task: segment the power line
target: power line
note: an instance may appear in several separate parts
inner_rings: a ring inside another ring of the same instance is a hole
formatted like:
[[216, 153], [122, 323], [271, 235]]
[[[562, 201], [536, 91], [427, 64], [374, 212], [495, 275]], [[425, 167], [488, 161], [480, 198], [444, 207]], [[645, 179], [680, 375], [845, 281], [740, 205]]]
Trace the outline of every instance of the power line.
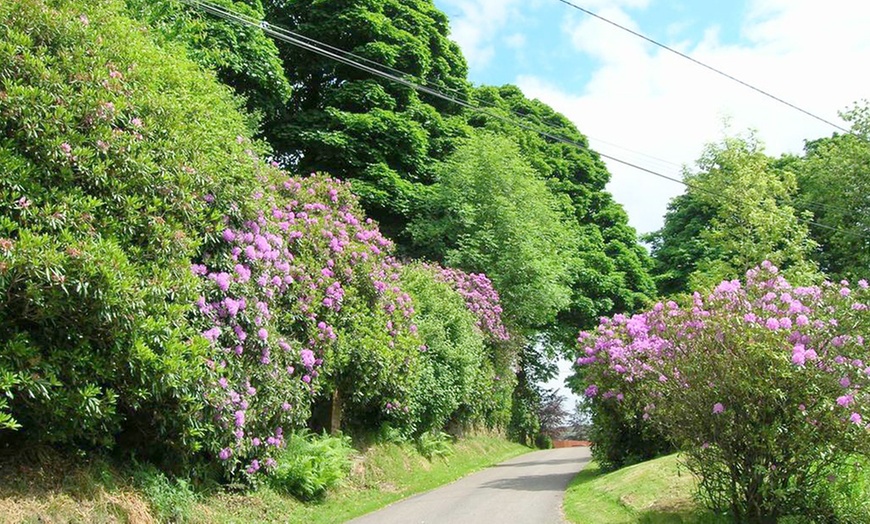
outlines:
[[[202, 0], [179, 0], [189, 5], [200, 8], [207, 12], [226, 20], [262, 29], [264, 33], [284, 42], [299, 47], [344, 64], [400, 84], [415, 90], [505, 122], [583, 151], [593, 152], [585, 144], [537, 128], [519, 119], [515, 119], [489, 111], [464, 100], [453, 97], [441, 91], [377, 68], [382, 67], [407, 76], [409, 75], [367, 59], [364, 61], [374, 66], [366, 65], [355, 59], [355, 55], [334, 46], [328, 46], [312, 38], [303, 36], [295, 32], [246, 15], [241, 14]], [[654, 176], [721, 198], [731, 198], [722, 194], [687, 182], [683, 180], [601, 152], [594, 152], [601, 157]], [[846, 234], [847, 232], [838, 228], [808, 220], [803, 220], [808, 224]]]
[[806, 115], [851, 135], [852, 131], [818, 115], [802, 108], [767, 91], [753, 85], [719, 69], [705, 63], [641, 33], [580, 6], [568, 0], [556, 0], [562, 3], [610, 25], [644, 40], [656, 46], [679, 56], [697, 65], [735, 82]]

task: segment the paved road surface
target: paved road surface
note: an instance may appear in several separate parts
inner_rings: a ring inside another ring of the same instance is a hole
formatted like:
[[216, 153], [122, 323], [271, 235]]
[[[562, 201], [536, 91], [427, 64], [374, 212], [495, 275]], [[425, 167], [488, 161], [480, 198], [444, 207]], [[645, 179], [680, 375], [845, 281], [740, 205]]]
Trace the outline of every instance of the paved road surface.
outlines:
[[354, 524], [451, 524], [457, 523], [480, 524], [554, 524], [564, 522], [561, 506], [565, 488], [573, 477], [589, 460], [589, 448], [577, 447], [532, 452], [466, 477], [446, 486], [411, 497], [386, 508], [351, 521]]

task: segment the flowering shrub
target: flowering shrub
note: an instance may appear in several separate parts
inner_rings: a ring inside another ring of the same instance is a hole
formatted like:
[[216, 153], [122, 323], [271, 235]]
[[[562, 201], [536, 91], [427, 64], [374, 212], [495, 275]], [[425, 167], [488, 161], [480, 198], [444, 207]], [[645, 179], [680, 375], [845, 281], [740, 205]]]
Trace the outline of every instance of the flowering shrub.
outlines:
[[[482, 294], [455, 288], [454, 282], [486, 281], [484, 275], [472, 276], [457, 270], [449, 270], [430, 265], [411, 265], [405, 267], [402, 274], [402, 283], [412, 296], [416, 307], [415, 320], [419, 326], [424, 345], [419, 348], [420, 376], [415, 386], [413, 411], [416, 433], [421, 434], [431, 431], [438, 432], [450, 425], [456, 430], [477, 423], [492, 426], [500, 426], [499, 413], [510, 410], [509, 395], [500, 395], [501, 380], [487, 346], [492, 334], [481, 330], [480, 311], [499, 311], [498, 296], [493, 290], [484, 300]], [[500, 332], [507, 336], [502, 325], [496, 324]], [[445, 283], [445, 274], [455, 279]]]
[[198, 447], [203, 430], [199, 386], [206, 347], [186, 319], [201, 284], [189, 271], [190, 260], [214, 239], [223, 215], [242, 216], [248, 206], [230, 207], [255, 191], [257, 168], [251, 157], [258, 147], [234, 137], [249, 134], [248, 123], [225, 88], [175, 51], [159, 49], [140, 26], [124, 17], [119, 2], [12, 0], [0, 3], [0, 197], [0, 357], [1, 425], [21, 426], [20, 437], [52, 442], [112, 445], [120, 430], [141, 455], [158, 446], [186, 453]]
[[209, 400], [222, 435], [215, 440], [215, 453], [232, 469], [240, 465], [248, 474], [274, 465], [273, 450], [281, 446], [283, 430], [301, 426], [310, 415], [311, 395], [320, 389], [352, 391], [345, 404], [346, 416], [368, 417], [369, 428], [380, 419], [408, 420], [408, 392], [415, 375], [413, 365], [420, 342], [411, 320], [414, 312], [410, 297], [398, 287], [400, 265], [388, 255], [391, 245], [370, 221], [358, 219], [359, 209], [347, 186], [325, 176], [278, 179], [266, 195], [254, 194], [264, 208], [255, 219], [222, 230], [223, 249], [206, 256], [203, 264], [194, 264], [193, 271], [208, 282], [208, 293], [197, 301], [204, 335], [217, 350], [212, 365], [215, 376]]
[[580, 333], [579, 342], [584, 392], [596, 410], [605, 405], [639, 413], [686, 454], [688, 468], [699, 476], [701, 495], [711, 507], [730, 510], [738, 521], [770, 521], [795, 510], [810, 515], [825, 511], [823, 501], [807, 499], [817, 485], [826, 482], [826, 473], [849, 459], [850, 454], [870, 452], [868, 434], [870, 367], [865, 337], [870, 337], [870, 289], [863, 279], [854, 289], [847, 282], [811, 287], [793, 287], [779, 274], [776, 267], [767, 262], [747, 273], [745, 286], [738, 281], [723, 282], [707, 297], [696, 293], [689, 304], [661, 303], [645, 314], [604, 319], [594, 333]]
[[509, 332], [502, 322], [502, 314], [503, 310], [500, 304], [499, 296], [492, 283], [485, 274], [467, 273], [457, 269], [432, 266], [437, 278], [442, 281], [451, 284], [464, 299], [467, 307], [477, 318], [476, 324], [487, 336], [493, 342], [505, 341], [510, 339]]

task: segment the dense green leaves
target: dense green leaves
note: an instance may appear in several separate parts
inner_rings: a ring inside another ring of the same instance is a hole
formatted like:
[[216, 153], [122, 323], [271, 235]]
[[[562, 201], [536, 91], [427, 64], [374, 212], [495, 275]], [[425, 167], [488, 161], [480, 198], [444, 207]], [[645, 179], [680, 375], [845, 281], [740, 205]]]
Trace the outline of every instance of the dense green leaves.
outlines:
[[751, 136], [726, 138], [723, 143], [709, 145], [698, 162], [698, 172], [686, 172], [687, 192], [671, 201], [663, 229], [650, 236], [661, 293], [686, 292], [690, 289], [707, 289], [724, 279], [736, 278], [761, 260], [768, 260], [782, 267], [791, 278], [799, 282], [811, 281], [819, 275], [809, 256], [816, 245], [810, 238], [804, 215], [795, 210], [791, 201], [797, 188], [794, 174], [789, 169], [777, 169], [756, 139]]
[[431, 256], [441, 258], [449, 265], [475, 272], [485, 272], [493, 281], [504, 301], [508, 318], [516, 326], [541, 326], [553, 320], [558, 312], [569, 304], [573, 262], [577, 235], [566, 218], [565, 207], [536, 175], [510, 140], [487, 132], [477, 132], [438, 168], [438, 183], [428, 204], [429, 213], [412, 222], [410, 230], [418, 249], [426, 249]]
[[787, 165], [796, 171], [799, 189], [795, 206], [812, 214], [814, 223], [810, 225], [810, 231], [819, 248], [814, 255], [821, 268], [834, 280], [866, 277], [870, 268], [870, 184], [870, 110], [865, 102], [845, 113], [844, 117], [852, 124], [852, 134], [840, 134], [807, 142], [804, 158], [784, 161]]
[[[588, 147], [588, 141], [568, 119], [538, 100], [528, 100], [516, 86], [507, 85], [498, 88], [485, 86], [474, 90], [474, 100], [487, 111], [468, 115], [469, 124], [512, 138], [519, 146], [521, 156], [547, 184], [551, 191], [568, 204], [570, 221], [576, 223], [572, 294], [570, 306], [561, 310], [559, 320], [550, 331], [562, 345], [569, 345], [576, 325], [591, 325], [599, 316], [619, 311], [632, 311], [649, 303], [656, 292], [649, 271], [652, 263], [645, 249], [638, 244], [636, 231], [628, 225], [628, 218], [622, 208], [604, 188], [610, 176], [597, 154]], [[539, 130], [586, 147], [582, 148], [542, 136]], [[519, 126], [510, 122], [520, 120], [523, 125]]]
[[[430, 163], [451, 150], [452, 137], [463, 134], [461, 120], [452, 116], [460, 109], [436, 98], [422, 98], [413, 90], [282, 43], [280, 49], [287, 77], [295, 88], [285, 115], [264, 131], [283, 163], [302, 172], [324, 171], [343, 179], [355, 178], [355, 188], [368, 212], [392, 234], [401, 233], [421, 185], [431, 181]], [[467, 91], [466, 65], [455, 43], [447, 39], [447, 18], [428, 0], [382, 0], [327, 2], [307, 0], [266, 2], [267, 17], [270, 22], [353, 53], [360, 57], [404, 72], [420, 83], [428, 83], [440, 89]]]
[[47, 3], [36, 0], [18, 0], [0, 5], [0, 167], [0, 339], [0, 368], [9, 411], [27, 434], [47, 441], [109, 444], [123, 426], [133, 438], [159, 435], [163, 445], [196, 447], [201, 424], [195, 413], [202, 400], [195, 389], [204, 347], [185, 321], [199, 286], [189, 270], [190, 261], [214, 236], [222, 215], [244, 212], [244, 206], [231, 208], [251, 191], [257, 175], [246, 147], [235, 139], [249, 133], [246, 120], [226, 89], [192, 63], [154, 45], [138, 25], [120, 15], [119, 4], [101, 4], [97, 10], [75, 1]]
[[[260, 30], [223, 20], [175, 0], [125, 0], [130, 16], [142, 21], [167, 42], [175, 42], [184, 45], [192, 59], [203, 66], [216, 72], [220, 81], [230, 86], [239, 94], [247, 99], [247, 108], [265, 118], [267, 122], [275, 118], [283, 110], [292, 90], [286, 77], [274, 42]], [[215, 0], [214, 3], [227, 10], [257, 19], [263, 18], [264, 10], [260, 0]]]

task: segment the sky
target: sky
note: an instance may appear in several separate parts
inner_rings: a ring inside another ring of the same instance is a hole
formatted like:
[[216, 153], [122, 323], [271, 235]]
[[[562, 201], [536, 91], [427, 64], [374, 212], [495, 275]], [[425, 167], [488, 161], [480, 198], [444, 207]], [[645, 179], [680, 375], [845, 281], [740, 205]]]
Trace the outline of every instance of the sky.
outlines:
[[[469, 64], [469, 76], [474, 83], [495, 85], [516, 84], [530, 97], [540, 99], [571, 119], [596, 150], [678, 178], [684, 166], [692, 167], [706, 145], [728, 135], [755, 129], [770, 154], [801, 153], [804, 140], [831, 135], [835, 129], [555, 0], [435, 0], [435, 4], [450, 17], [451, 37], [460, 45]], [[837, 114], [859, 100], [870, 97], [870, 2], [857, 0], [629, 0], [571, 0], [578, 5], [635, 30], [835, 123], [848, 127]], [[607, 161], [612, 178], [608, 188], [627, 211], [631, 223], [641, 234], [660, 229], [669, 199], [683, 191], [683, 186]]]
[[[706, 144], [720, 140], [724, 135], [755, 131], [772, 155], [801, 152], [805, 140], [831, 135], [835, 129], [555, 0], [435, 0], [435, 4], [450, 17], [451, 37], [460, 45], [469, 64], [469, 79], [478, 84], [516, 84], [531, 98], [539, 99], [570, 118], [589, 139], [593, 149], [680, 179], [684, 167], [691, 169]], [[837, 114], [857, 101], [870, 97], [870, 2], [861, 0], [588, 0], [570, 0], [576, 4], [630, 28], [835, 123], [848, 127]], [[606, 160], [612, 176], [608, 189], [627, 211], [631, 225], [643, 234], [661, 228], [668, 201], [685, 187]], [[561, 362], [560, 377], [548, 385], [569, 393], [561, 382], [570, 371], [570, 362]], [[573, 394], [567, 404], [573, 407]]]

